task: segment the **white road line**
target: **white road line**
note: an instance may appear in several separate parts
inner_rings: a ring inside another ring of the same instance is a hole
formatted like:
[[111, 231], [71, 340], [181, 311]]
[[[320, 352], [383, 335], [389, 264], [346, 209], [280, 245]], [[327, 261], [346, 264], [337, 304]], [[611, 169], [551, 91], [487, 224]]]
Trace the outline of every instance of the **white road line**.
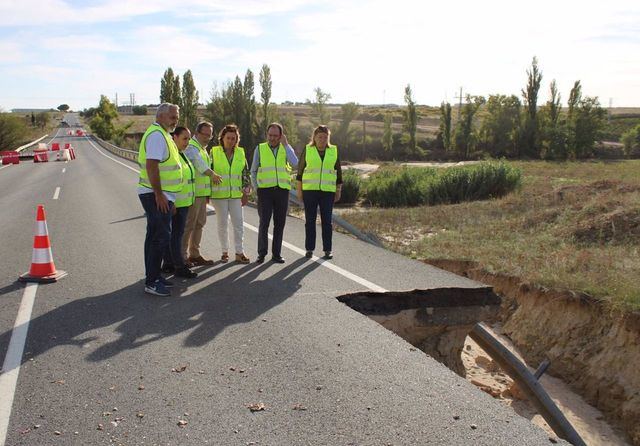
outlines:
[[53, 200], [57, 200], [59, 196], [60, 192], [60, 187], [56, 187], [53, 197]]
[[8, 167], [12, 165], [13, 164], [7, 164], [5, 165], [1, 167], [0, 166], [0, 170], [1, 170]]
[[29, 325], [38, 285], [37, 283], [28, 283], [25, 288], [12, 333], [0, 376], [0, 394], [3, 396], [0, 399], [0, 446], [4, 446], [6, 439], [15, 391], [20, 368]]
[[102, 152], [89, 138], [85, 136], [86, 141], [96, 150], [102, 155], [107, 158], [131, 170], [139, 174], [139, 170], [132, 167]]
[[[387, 290], [380, 286], [346, 270], [337, 266], [326, 260], [315, 256], [310, 260], [312, 260], [329, 269], [365, 287], [373, 291], [380, 292], [386, 292]], [[89, 139], [85, 137], [86, 139], [99, 153], [117, 163], [139, 174], [139, 170], [123, 163], [105, 154], [97, 147]], [[301, 255], [305, 255], [306, 251], [283, 240], [283, 246]], [[258, 228], [245, 222], [244, 226], [256, 233], [258, 233]], [[214, 210], [213, 206], [207, 205], [209, 209]], [[269, 238], [272, 239], [272, 234], [269, 234]]]
[[67, 168], [63, 168], [62, 171], [62, 173], [65, 173], [66, 169]]
[[[318, 262], [323, 266], [347, 278], [376, 292], [387, 292], [387, 290], [369, 281], [346, 270], [335, 265], [324, 259], [314, 256], [313, 255], [312, 260]], [[283, 246], [284, 246], [298, 254], [304, 257], [306, 251], [298, 247], [283, 240]], [[244, 226], [258, 234], [258, 228], [245, 222]], [[269, 239], [272, 239], [272, 234], [269, 234]], [[207, 206], [214, 210], [214, 208], [210, 205]]]

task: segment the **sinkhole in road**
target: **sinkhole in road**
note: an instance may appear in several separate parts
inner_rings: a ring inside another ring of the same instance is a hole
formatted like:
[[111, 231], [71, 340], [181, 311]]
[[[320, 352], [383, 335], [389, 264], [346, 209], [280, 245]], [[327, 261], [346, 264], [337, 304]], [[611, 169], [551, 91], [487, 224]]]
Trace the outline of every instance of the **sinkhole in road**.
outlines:
[[[546, 346], [546, 352], [550, 352], [551, 333], [543, 334], [531, 327], [545, 327], [566, 324], [568, 314], [575, 316], [577, 311], [558, 308], [548, 314], [549, 320], [543, 319], [544, 306], [528, 305], [529, 296], [526, 292], [518, 305], [510, 295], [495, 294], [492, 287], [470, 289], [466, 288], [448, 288], [379, 293], [375, 292], [359, 292], [336, 297], [339, 301], [375, 321], [424, 352], [522, 416], [542, 428], [555, 437], [554, 433], [533, 405], [505, 372], [468, 335], [476, 323], [484, 322], [492, 326], [503, 342], [522, 359], [536, 365], [546, 356], [541, 353], [533, 356], [521, 355], [523, 342], [512, 344], [510, 339], [524, 338]], [[567, 363], [575, 363], [576, 351], [567, 349], [572, 358], [568, 359], [550, 357], [554, 376], [543, 376], [543, 384], [583, 438], [592, 446], [640, 444], [640, 436], [634, 437], [633, 429], [625, 419], [596, 403], [584, 392], [576, 392], [575, 382], [562, 372]], [[602, 389], [597, 394], [605, 393], [603, 388], [590, 381], [590, 388]], [[555, 296], [554, 305], [560, 305], [562, 300]], [[523, 295], [522, 286], [518, 286], [519, 294]], [[513, 316], [514, 311], [523, 321]], [[516, 312], [520, 306], [524, 311]]]
[[459, 374], [465, 377], [465, 369], [461, 356], [467, 335], [477, 322], [491, 322], [496, 318], [500, 309], [501, 300], [490, 287], [470, 288], [452, 288], [379, 293], [373, 292], [361, 292], [341, 296], [337, 299], [351, 308], [372, 319]]

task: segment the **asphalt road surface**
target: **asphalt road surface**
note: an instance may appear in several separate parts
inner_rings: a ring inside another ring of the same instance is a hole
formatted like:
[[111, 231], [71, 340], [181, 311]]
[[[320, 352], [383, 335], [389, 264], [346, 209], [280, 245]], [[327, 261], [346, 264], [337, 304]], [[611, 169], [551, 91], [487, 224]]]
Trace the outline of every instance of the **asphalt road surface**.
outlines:
[[[482, 285], [336, 233], [334, 241], [335, 260], [304, 259], [304, 222], [290, 217], [285, 230], [284, 264], [220, 264], [198, 270], [198, 279], [179, 280], [171, 298], [152, 297], [143, 293], [143, 243], [146, 222], [136, 192], [137, 166], [113, 155], [83, 137], [66, 137], [62, 128], [55, 141], [72, 143], [78, 159], [70, 162], [22, 163], [0, 170], [0, 224], [2, 228], [0, 275], [0, 358], [5, 358], [0, 385], [0, 445], [289, 445], [547, 445], [549, 436], [391, 332], [336, 300], [337, 296], [360, 291], [428, 289], [443, 287], [477, 288]], [[56, 267], [69, 275], [56, 284], [25, 286], [15, 280], [30, 267], [36, 205], [44, 203]], [[245, 248], [252, 260], [256, 255], [258, 218], [255, 208], [245, 207]], [[203, 254], [216, 259], [220, 256], [214, 216], [210, 214], [203, 241]], [[23, 352], [19, 339], [27, 334]]]

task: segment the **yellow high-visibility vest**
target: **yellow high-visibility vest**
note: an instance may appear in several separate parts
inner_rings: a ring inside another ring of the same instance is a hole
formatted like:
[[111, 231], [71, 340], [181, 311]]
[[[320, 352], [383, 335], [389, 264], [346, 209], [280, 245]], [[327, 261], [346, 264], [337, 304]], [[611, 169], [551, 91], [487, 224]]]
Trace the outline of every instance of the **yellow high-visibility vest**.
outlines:
[[242, 174], [246, 164], [246, 160], [244, 148], [240, 147], [235, 148], [231, 164], [230, 164], [222, 146], [214, 146], [211, 151], [211, 156], [213, 160], [213, 164], [216, 173], [222, 177], [222, 183], [212, 185], [212, 193], [211, 197], [215, 199], [242, 198]]
[[305, 152], [305, 167], [302, 177], [302, 190], [319, 190], [329, 192], [336, 192], [337, 172], [335, 166], [338, 156], [338, 151], [336, 146], [330, 145], [325, 149], [324, 158], [320, 157], [318, 150], [315, 146], [307, 145]]
[[[211, 196], [211, 178], [205, 174], [201, 174], [197, 169], [194, 168], [196, 197], [207, 197]], [[197, 148], [200, 155], [207, 166], [211, 166], [211, 158], [207, 152], [195, 138], [191, 138], [189, 145]]]
[[184, 153], [180, 153], [182, 163], [183, 177], [183, 188], [176, 195], [175, 207], [177, 208], [188, 207], [194, 204], [196, 188], [195, 189], [194, 175], [195, 169], [188, 158]]
[[281, 143], [277, 150], [277, 156], [274, 157], [271, 147], [265, 142], [258, 146], [260, 155], [259, 166], [257, 172], [257, 178], [258, 188], [279, 187], [287, 190], [291, 190], [291, 167], [287, 161], [286, 150]]
[[151, 133], [158, 131], [163, 135], [167, 144], [168, 152], [168, 157], [159, 163], [159, 173], [162, 190], [167, 192], [176, 193], [182, 189], [183, 178], [179, 152], [171, 136], [159, 124], [152, 124], [145, 132], [140, 143], [139, 149], [138, 162], [141, 169], [139, 179], [139, 185], [144, 187], [151, 188], [146, 167], [146, 140]]

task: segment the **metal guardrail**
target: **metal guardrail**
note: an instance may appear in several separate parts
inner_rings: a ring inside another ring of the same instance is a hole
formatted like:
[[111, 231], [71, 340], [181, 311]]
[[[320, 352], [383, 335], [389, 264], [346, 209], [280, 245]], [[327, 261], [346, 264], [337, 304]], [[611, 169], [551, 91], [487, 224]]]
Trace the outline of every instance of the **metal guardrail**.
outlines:
[[16, 149], [15, 150], [15, 151], [19, 152], [25, 149], [38, 143], [47, 137], [48, 137], [48, 134], [46, 134], [40, 138], [36, 140], [19, 147]]
[[98, 137], [94, 135], [89, 135], [86, 137], [92, 139], [99, 144], [104, 148], [114, 154], [123, 158], [133, 161], [137, 162], [139, 152], [121, 148], [115, 145], [103, 140]]
[[[373, 236], [368, 234], [363, 233], [340, 217], [334, 214], [332, 219], [335, 224], [341, 227], [354, 236], [359, 239], [375, 246], [384, 248], [383, 244]], [[118, 147], [97, 137], [96, 135], [86, 136], [97, 142], [103, 147], [116, 155], [129, 160], [137, 161], [138, 152]], [[298, 200], [294, 190], [290, 191], [289, 201], [301, 207], [304, 207], [303, 203]]]

